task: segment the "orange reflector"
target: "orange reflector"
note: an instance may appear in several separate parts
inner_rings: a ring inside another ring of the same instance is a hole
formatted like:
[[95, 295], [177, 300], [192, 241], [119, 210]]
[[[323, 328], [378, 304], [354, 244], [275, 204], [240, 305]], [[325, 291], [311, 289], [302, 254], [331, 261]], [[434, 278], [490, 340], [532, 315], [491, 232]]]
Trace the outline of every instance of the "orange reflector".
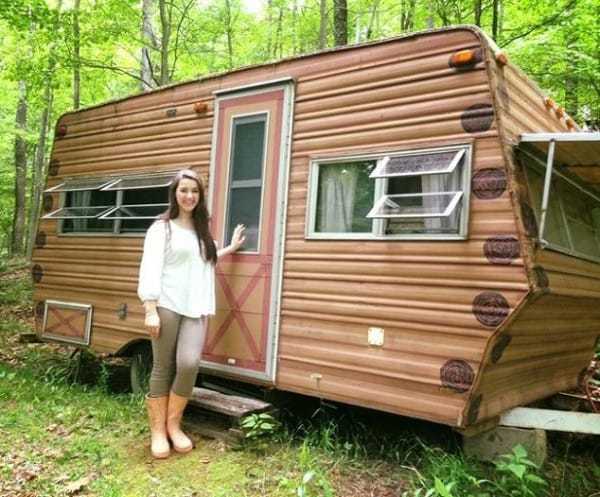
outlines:
[[194, 103], [194, 111], [197, 113], [203, 113], [207, 111], [208, 110], [208, 106], [206, 103], [202, 102], [198, 102]]
[[555, 107], [555, 103], [554, 102], [551, 98], [547, 97], [544, 100], [545, 105], [548, 110], [549, 110]]
[[504, 66], [509, 63], [508, 62], [508, 58], [505, 53], [500, 51], [495, 54], [495, 59], [498, 65], [500, 66]]
[[456, 67], [468, 65], [476, 63], [476, 54], [474, 50], [463, 50], [453, 54], [450, 59], [450, 65]]

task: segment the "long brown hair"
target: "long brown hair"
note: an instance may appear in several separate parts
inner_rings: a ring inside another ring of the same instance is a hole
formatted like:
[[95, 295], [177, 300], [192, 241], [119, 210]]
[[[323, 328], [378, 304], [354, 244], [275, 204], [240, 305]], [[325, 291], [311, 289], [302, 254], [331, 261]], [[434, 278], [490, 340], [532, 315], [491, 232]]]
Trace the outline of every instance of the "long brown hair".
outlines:
[[185, 169], [178, 172], [175, 177], [169, 188], [169, 206], [166, 212], [161, 215], [160, 219], [167, 222], [167, 229], [171, 230], [168, 221], [179, 216], [179, 207], [176, 197], [176, 192], [179, 184], [182, 179], [190, 179], [196, 182], [199, 190], [199, 200], [192, 213], [192, 218], [194, 227], [200, 246], [200, 252], [205, 260], [214, 264], [217, 262], [217, 252], [212, 235], [209, 230], [209, 216], [205, 201], [204, 190], [202, 182], [196, 173], [189, 169]]

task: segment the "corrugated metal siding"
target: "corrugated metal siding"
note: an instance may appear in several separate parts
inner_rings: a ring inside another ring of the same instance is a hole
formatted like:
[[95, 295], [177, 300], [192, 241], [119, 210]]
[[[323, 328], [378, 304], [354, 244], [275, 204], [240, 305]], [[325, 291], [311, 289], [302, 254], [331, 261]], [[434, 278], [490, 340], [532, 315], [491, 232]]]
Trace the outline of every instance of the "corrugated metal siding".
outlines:
[[[529, 290], [519, 247], [513, 258], [498, 264], [485, 255], [487, 246], [497, 237], [516, 237], [517, 229], [508, 189], [500, 190], [495, 198], [472, 198], [468, 241], [440, 242], [322, 241], [304, 240], [309, 161], [313, 158], [360, 152], [380, 152], [457, 143], [473, 143], [473, 174], [504, 170], [504, 160], [495, 120], [487, 130], [472, 133], [465, 131], [461, 119], [472, 104], [492, 104], [487, 73], [481, 63], [471, 70], [461, 71], [448, 67], [449, 56], [457, 50], [481, 46], [478, 35], [463, 29], [421, 35], [392, 42], [312, 56], [242, 71], [196, 83], [190, 83], [65, 116], [60, 122], [68, 127], [66, 138], [56, 140], [52, 158], [59, 161], [59, 175], [49, 179], [48, 187], [68, 175], [169, 170], [194, 165], [208, 175], [212, 122], [212, 90], [291, 76], [297, 85], [287, 217], [277, 387], [453, 425], [460, 423], [474, 378], [480, 368], [485, 347], [496, 327], [480, 323], [474, 301], [481, 295], [501, 296], [513, 310]], [[35, 249], [34, 262], [44, 268], [34, 299], [55, 298], [83, 300], [94, 305], [95, 315], [92, 343], [96, 349], [114, 351], [133, 339], [144, 337], [142, 309], [135, 295], [141, 238], [56, 236], [55, 221], [43, 221], [39, 229], [47, 234], [44, 247]], [[367, 346], [367, 327], [378, 326], [385, 328], [385, 344], [381, 349]], [[207, 114], [195, 115], [191, 105], [198, 100], [210, 104]], [[127, 320], [119, 320], [116, 309], [125, 302], [129, 308]], [[177, 109], [175, 117], [167, 117], [167, 110]], [[453, 380], [442, 385], [444, 373]]]
[[[600, 265], [548, 250], [541, 250], [535, 246], [532, 230], [525, 222], [520, 231], [531, 286], [534, 291], [527, 301], [495, 335], [486, 352], [485, 365], [474, 391], [469, 409], [465, 410], [465, 418], [469, 424], [499, 415], [503, 410], [543, 398], [576, 385], [578, 374], [588, 365], [593, 353], [595, 340], [600, 334]], [[530, 205], [526, 184], [519, 166], [514, 159], [512, 148], [522, 132], [567, 132], [567, 124], [544, 106], [544, 95], [519, 71], [510, 64], [502, 69], [492, 64], [492, 80], [496, 90], [496, 100], [501, 131], [506, 134], [507, 163], [520, 183], [514, 185], [516, 211], [521, 214], [523, 204]]]

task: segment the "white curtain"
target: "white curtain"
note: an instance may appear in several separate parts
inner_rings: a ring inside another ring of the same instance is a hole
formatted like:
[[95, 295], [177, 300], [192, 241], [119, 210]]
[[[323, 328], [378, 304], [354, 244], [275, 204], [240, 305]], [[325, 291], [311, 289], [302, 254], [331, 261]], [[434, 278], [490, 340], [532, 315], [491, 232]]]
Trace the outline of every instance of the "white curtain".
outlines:
[[359, 169], [355, 167], [352, 168], [343, 166], [321, 166], [319, 177], [320, 205], [318, 223], [319, 231], [324, 232], [352, 232], [352, 227], [354, 204]]
[[[458, 175], [456, 170], [454, 174], [442, 174], [426, 175], [422, 176], [422, 193], [448, 192], [457, 191], [458, 187]], [[434, 196], [428, 195], [423, 197], [423, 205], [427, 213], [433, 211], [442, 212], [447, 204], [448, 196]], [[447, 227], [456, 214], [452, 214], [449, 218], [425, 218], [425, 228], [428, 230], [439, 230], [443, 227]], [[458, 212], [459, 207], [457, 207], [454, 213]]]

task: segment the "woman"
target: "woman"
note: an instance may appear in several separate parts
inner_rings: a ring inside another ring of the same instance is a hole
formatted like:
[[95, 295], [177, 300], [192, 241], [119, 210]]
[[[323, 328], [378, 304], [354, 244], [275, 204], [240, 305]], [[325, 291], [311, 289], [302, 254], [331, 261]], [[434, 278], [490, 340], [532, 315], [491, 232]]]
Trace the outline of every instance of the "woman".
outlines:
[[215, 313], [215, 295], [214, 268], [218, 257], [234, 252], [244, 243], [243, 224], [235, 228], [230, 246], [217, 251], [208, 226], [209, 222], [202, 183], [194, 171], [185, 169], [177, 174], [169, 189], [169, 208], [147, 231], [139, 276], [138, 295], [145, 305], [145, 326], [152, 338], [153, 366], [147, 403], [151, 432], [151, 453], [156, 458], [167, 458], [170, 452], [169, 439], [176, 452], [189, 452], [193, 447], [192, 442], [180, 428], [181, 419], [195, 382], [207, 329], [207, 317]]

